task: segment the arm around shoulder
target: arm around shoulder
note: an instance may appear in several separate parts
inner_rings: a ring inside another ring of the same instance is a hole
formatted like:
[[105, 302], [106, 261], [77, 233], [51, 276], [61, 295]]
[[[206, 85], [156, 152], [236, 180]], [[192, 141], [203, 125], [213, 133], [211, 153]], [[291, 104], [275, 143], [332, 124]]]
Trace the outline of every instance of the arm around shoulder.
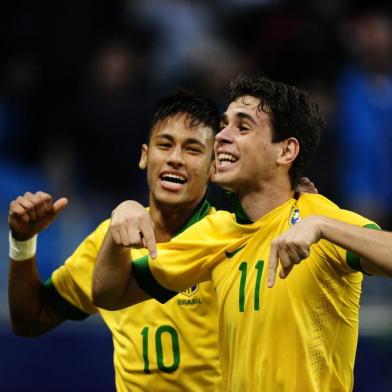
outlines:
[[109, 229], [106, 234], [103, 242], [98, 254], [93, 275], [92, 295], [93, 303], [98, 307], [109, 310], [117, 310], [141, 302], [150, 298], [137, 284], [132, 274], [132, 262], [130, 249], [126, 247], [116, 244]]
[[155, 237], [150, 217], [143, 206], [135, 201], [128, 200], [123, 202], [113, 210], [110, 224], [101, 247], [98, 254], [93, 275], [92, 296], [94, 304], [99, 307], [109, 310], [117, 310], [140, 302], [150, 298], [137, 284], [132, 274], [132, 270], [131, 247], [147, 247], [152, 258], [156, 256], [156, 244]]

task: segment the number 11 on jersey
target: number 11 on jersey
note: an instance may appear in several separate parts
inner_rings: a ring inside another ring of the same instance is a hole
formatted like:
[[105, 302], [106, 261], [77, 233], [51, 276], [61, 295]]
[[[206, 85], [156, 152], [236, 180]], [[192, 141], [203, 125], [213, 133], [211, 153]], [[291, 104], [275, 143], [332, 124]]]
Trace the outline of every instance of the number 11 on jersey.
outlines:
[[[245, 261], [240, 264], [239, 269], [241, 273], [240, 281], [239, 294], [239, 311], [244, 313], [245, 307], [245, 292], [247, 281], [248, 263]], [[260, 290], [262, 275], [263, 275], [264, 261], [260, 260], [256, 262], [255, 268], [257, 271], [255, 286], [254, 301], [254, 310], [257, 311], [260, 309]]]

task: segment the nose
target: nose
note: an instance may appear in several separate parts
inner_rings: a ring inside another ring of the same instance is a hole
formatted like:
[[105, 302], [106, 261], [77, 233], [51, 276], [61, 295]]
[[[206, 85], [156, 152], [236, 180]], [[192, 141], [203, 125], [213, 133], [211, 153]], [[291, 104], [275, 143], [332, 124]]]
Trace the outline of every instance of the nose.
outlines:
[[185, 162], [184, 161], [182, 150], [181, 146], [179, 144], [172, 149], [171, 153], [168, 158], [167, 163], [173, 167], [175, 167], [175, 168], [183, 166]]
[[216, 133], [215, 139], [218, 144], [223, 144], [232, 143], [232, 139], [231, 128], [229, 125], [225, 127], [217, 134]]

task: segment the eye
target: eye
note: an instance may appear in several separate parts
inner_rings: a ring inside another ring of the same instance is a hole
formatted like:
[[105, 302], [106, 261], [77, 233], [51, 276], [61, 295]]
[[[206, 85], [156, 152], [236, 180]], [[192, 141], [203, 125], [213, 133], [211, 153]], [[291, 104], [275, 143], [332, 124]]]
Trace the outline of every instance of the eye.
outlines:
[[168, 149], [172, 146], [171, 145], [170, 143], [158, 143], [158, 145], [157, 146], [162, 149]]
[[249, 126], [242, 124], [241, 123], [238, 127], [238, 128], [240, 131], [241, 132], [245, 132], [250, 130]]
[[187, 152], [188, 151], [193, 154], [198, 154], [202, 153], [201, 149], [197, 147], [190, 146], [187, 148]]

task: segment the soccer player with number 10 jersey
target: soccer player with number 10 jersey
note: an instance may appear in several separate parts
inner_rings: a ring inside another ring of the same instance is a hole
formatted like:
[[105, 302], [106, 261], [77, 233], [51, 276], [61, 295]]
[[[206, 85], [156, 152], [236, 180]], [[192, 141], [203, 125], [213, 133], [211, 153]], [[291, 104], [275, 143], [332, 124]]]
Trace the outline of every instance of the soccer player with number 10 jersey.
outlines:
[[[218, 392], [222, 390], [222, 382], [218, 349], [217, 317], [215, 292], [211, 282], [192, 285], [177, 297], [163, 305], [152, 299], [134, 307], [112, 312], [97, 307], [92, 303], [91, 294], [92, 275], [97, 254], [110, 223], [108, 219], [86, 238], [64, 264], [54, 271], [51, 278], [45, 283], [40, 282], [36, 264], [35, 249], [31, 247], [31, 243], [39, 232], [45, 229], [67, 205], [67, 199], [62, 198], [53, 203], [51, 196], [43, 192], [32, 193], [28, 192], [11, 203], [9, 221], [11, 235], [10, 240], [9, 300], [13, 329], [17, 334], [25, 336], [37, 336], [56, 327], [67, 319], [82, 320], [98, 312], [113, 335], [116, 390], [120, 392], [131, 391], [159, 392], [174, 391], [195, 391]], [[219, 114], [214, 104], [202, 97], [180, 90], [160, 99], [153, 120], [148, 144], [142, 146], [140, 167], [147, 170], [149, 190], [149, 211], [137, 203], [126, 203], [127, 211], [132, 210], [128, 222], [153, 223], [154, 227], [152, 234], [157, 242], [165, 242], [214, 210], [205, 198], [213, 154], [213, 136], [219, 129]], [[146, 249], [140, 248], [139, 237], [128, 243], [127, 251], [135, 259], [147, 254]]]

